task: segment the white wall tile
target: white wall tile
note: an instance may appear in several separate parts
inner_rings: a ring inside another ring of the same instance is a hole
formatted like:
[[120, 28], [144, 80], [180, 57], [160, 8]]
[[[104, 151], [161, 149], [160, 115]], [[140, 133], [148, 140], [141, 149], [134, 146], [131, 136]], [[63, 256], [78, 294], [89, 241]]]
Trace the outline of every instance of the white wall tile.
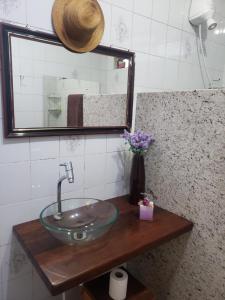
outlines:
[[39, 60], [39, 62], [42, 60], [44, 60], [45, 50], [45, 44], [37, 43], [32, 43], [32, 56], [34, 60]]
[[45, 67], [45, 63], [40, 61], [36, 61], [38, 60], [34, 61], [33, 62], [33, 76], [36, 77], [42, 77], [44, 73]]
[[125, 168], [125, 175], [124, 180], [128, 190], [126, 191], [129, 191], [130, 180], [130, 176], [132, 164], [133, 154], [131, 151], [127, 150], [127, 152], [126, 150], [124, 154]]
[[93, 198], [101, 200], [105, 200], [105, 185], [101, 184], [98, 186], [96, 186], [92, 188], [86, 188], [84, 192], [85, 197], [89, 198]]
[[144, 53], [148, 52], [149, 48], [150, 32], [150, 19], [145, 17], [141, 16], [135, 14], [133, 20], [132, 42], [132, 49], [134, 49], [135, 51], [146, 52]]
[[84, 189], [82, 186], [81, 188], [77, 188], [74, 190], [70, 192], [67, 192], [63, 193], [62, 191], [62, 199], [80, 198], [84, 198]]
[[30, 159], [29, 148], [29, 139], [25, 138], [26, 139], [6, 139], [3, 137], [3, 133], [2, 120], [0, 120], [0, 164], [3, 163], [11, 163], [16, 162], [27, 161]]
[[33, 0], [29, 0], [28, 2], [27, 0], [27, 22], [29, 26], [32, 26], [38, 28], [49, 31], [53, 31], [52, 27], [51, 16], [52, 6], [54, 2], [54, 0], [37, 1]]
[[225, 46], [221, 44], [217, 44], [211, 41], [207, 40], [207, 41], [205, 44], [206, 49], [205, 54], [207, 60], [207, 64], [209, 68], [210, 67], [217, 69], [223, 69], [223, 68], [225, 61], [224, 50], [225, 52]]
[[149, 80], [151, 70], [150, 69], [150, 55], [142, 53], [137, 52], [136, 55], [136, 61], [135, 80], [137, 87], [138, 85], [148, 87], [150, 83], [150, 78]]
[[122, 135], [113, 135], [109, 134], [108, 136], [107, 134], [107, 152], [112, 152], [121, 151], [125, 150], [126, 146], [125, 145], [125, 140], [120, 136]]
[[130, 12], [133, 8], [133, 0], [108, 0], [114, 5], [119, 6], [127, 10], [130, 10]]
[[0, 300], [3, 300], [3, 285], [1, 281], [0, 284]]
[[15, 43], [16, 49], [14, 49], [18, 51], [17, 55], [21, 58], [29, 60], [32, 59], [32, 54], [33, 42], [30, 40], [23, 39], [19, 39], [15, 37], [15, 38], [12, 39], [13, 43], [14, 45]]
[[225, 36], [224, 32], [225, 28], [225, 18], [220, 16], [221, 15], [216, 15], [215, 17], [218, 24], [215, 30], [208, 31], [207, 38], [210, 39], [216, 43], [225, 45]]
[[43, 127], [43, 113], [41, 112], [35, 112], [29, 111], [31, 112], [18, 112], [16, 113], [15, 122], [15, 127], [18, 128], [30, 128], [30, 124], [32, 124], [32, 126], [37, 128], [39, 127]]
[[153, 6], [152, 17], [153, 19], [167, 24], [168, 23], [169, 13], [170, 4], [170, 0], [153, 0]]
[[43, 96], [41, 95], [35, 95], [15, 93], [14, 96], [14, 110], [15, 112], [22, 111], [30, 112], [37, 111], [43, 111]]
[[102, 1], [99, 1], [99, 5], [100, 4], [103, 11], [105, 21], [105, 25], [104, 34], [101, 43], [103, 45], [109, 46], [111, 43], [111, 30], [112, 14], [112, 10], [111, 5]]
[[178, 85], [180, 90], [187, 90], [191, 89], [192, 85], [192, 65], [188, 63], [182, 62], [179, 65], [178, 74], [179, 82], [178, 80]]
[[0, 247], [0, 253], [1, 251], [0, 257], [2, 257], [1, 263], [2, 277], [3, 282], [5, 282], [9, 280], [15, 279], [26, 274], [31, 273], [32, 268], [31, 263], [24, 251], [14, 236], [12, 243], [9, 245]]
[[167, 90], [177, 90], [178, 88], [178, 72], [179, 62], [175, 60], [173, 60], [167, 59], [165, 64], [164, 79], [164, 89]]
[[37, 300], [44, 299], [51, 296], [48, 290], [43, 281], [37, 273], [33, 267], [32, 272], [32, 281], [33, 295], [32, 300]]
[[211, 80], [212, 78], [214, 88], [220, 88], [222, 86], [223, 88], [224, 84], [223, 83], [225, 78], [224, 77], [224, 71], [222, 70], [213, 69], [209, 69], [210, 74], [211, 76]]
[[225, 17], [225, 4], [223, 0], [215, 0], [216, 10], [216, 12], [220, 14]]
[[106, 199], [114, 198], [115, 197], [125, 195], [127, 194], [127, 186], [124, 181], [120, 181], [120, 182], [111, 183], [106, 185], [105, 188], [105, 195]]
[[32, 199], [36, 199], [46, 197], [53, 195], [56, 195], [57, 187], [57, 182], [59, 175], [59, 163], [58, 159], [51, 159], [47, 160], [43, 160], [33, 161], [31, 163], [31, 175], [32, 195]]
[[33, 78], [25, 76], [21, 78], [17, 75], [14, 75], [13, 78], [13, 85], [14, 91], [15, 93], [32, 94], [32, 88], [33, 84], [32, 79]]
[[131, 44], [132, 24], [132, 13], [120, 8], [113, 6], [112, 11], [112, 20], [111, 37], [112, 45], [122, 48], [130, 49], [131, 48]]
[[114, 152], [112, 153], [107, 153], [106, 158], [106, 183], [111, 183], [121, 181], [123, 178], [124, 180], [124, 152]]
[[6, 300], [13, 300], [17, 299], [30, 300], [32, 299], [32, 275], [31, 273], [24, 276], [22, 276], [16, 279], [5, 282], [4, 281], [3, 292], [3, 299]]
[[141, 0], [143, 1], [138, 0], [134, 0], [134, 12], [142, 15], [147, 17], [151, 17], [152, 13], [152, 6], [153, 0]]
[[29, 200], [31, 197], [30, 173], [30, 162], [18, 162], [20, 163], [4, 164], [0, 165], [0, 188], [1, 192], [0, 205], [10, 204]]
[[90, 188], [103, 184], [105, 181], [105, 175], [106, 159], [106, 155], [104, 154], [97, 154], [95, 155], [86, 155], [85, 158], [85, 188]]
[[196, 36], [193, 34], [186, 32], [183, 31], [182, 33], [181, 48], [181, 60], [187, 62], [192, 63], [196, 65], [198, 64], [198, 56], [197, 43]]
[[168, 27], [167, 36], [167, 50], [166, 48], [167, 57], [171, 59], [180, 59], [181, 41], [181, 30], [172, 27]]
[[31, 138], [30, 141], [30, 148], [31, 160], [49, 159], [53, 158], [57, 158], [59, 155], [59, 138], [57, 137], [49, 137], [47, 138]]
[[150, 48], [150, 53], [153, 55], [161, 56], [165, 56], [166, 54], [166, 45], [167, 29], [167, 25], [164, 24], [156, 21], [152, 20], [151, 25], [151, 29]]
[[[197, 65], [191, 65], [191, 69], [192, 79], [191, 89], [195, 89], [196, 88], [196, 84], [199, 88], [200, 89], [204, 89], [204, 84], [203, 77], [207, 75], [201, 73], [200, 67]], [[210, 74], [214, 74], [212, 73], [214, 72], [210, 73]], [[219, 77], [221, 77], [220, 75]]]
[[32, 283], [33, 293], [32, 300], [62, 300], [62, 295], [55, 296], [51, 296], [50, 292], [48, 290], [43, 281], [37, 273], [33, 267], [32, 278]]
[[[20, 58], [13, 55], [12, 62], [12, 68], [13, 74], [19, 76], [20, 74], [21, 67], [20, 66]], [[15, 49], [12, 49], [12, 53], [15, 53]]]
[[47, 197], [49, 198], [45, 198], [31, 201], [27, 201], [25, 202], [12, 205], [2, 206], [0, 210], [0, 228], [4, 228], [4, 230], [0, 230], [0, 246], [2, 246], [8, 244], [12, 241], [12, 226], [18, 224], [35, 219], [39, 218], [40, 213], [44, 207], [53, 202], [55, 202], [55, 197]]
[[189, 19], [189, 13], [191, 2], [191, 0], [185, 0], [184, 14], [183, 19], [183, 27], [182, 25], [183, 30], [189, 32], [194, 33], [194, 27], [190, 24]]
[[[18, 63], [18, 67], [17, 65], [18, 70], [15, 70], [15, 74], [31, 77], [33, 76], [33, 64], [32, 60], [28, 58], [24, 58], [20, 57]], [[30, 48], [29, 50], [27, 49], [29, 51], [25, 51], [27, 52], [32, 53]], [[26, 48], [24, 46], [24, 52]], [[28, 48], [27, 45], [26, 47]], [[14, 67], [14, 62], [13, 65]]]
[[85, 153], [88, 154], [92, 154], [105, 153], [106, 151], [106, 136], [104, 135], [101, 135], [97, 136], [87, 136], [85, 140]]
[[151, 56], [150, 59], [150, 80], [151, 88], [158, 89], [163, 89], [164, 70], [165, 66], [165, 58], [163, 58], [155, 56]]
[[187, 17], [187, 15], [185, 15], [186, 11], [185, 2], [187, 0], [170, 0], [169, 20], [169, 25], [176, 27], [180, 29], [182, 29], [184, 16]]
[[73, 156], [82, 155], [84, 154], [85, 141], [83, 136], [66, 136], [64, 137], [60, 137], [60, 157], [69, 157]]
[[7, 0], [3, 0], [1, 1], [0, 2], [0, 19], [23, 24], [26, 24], [26, 0], [19, 0], [11, 1]]

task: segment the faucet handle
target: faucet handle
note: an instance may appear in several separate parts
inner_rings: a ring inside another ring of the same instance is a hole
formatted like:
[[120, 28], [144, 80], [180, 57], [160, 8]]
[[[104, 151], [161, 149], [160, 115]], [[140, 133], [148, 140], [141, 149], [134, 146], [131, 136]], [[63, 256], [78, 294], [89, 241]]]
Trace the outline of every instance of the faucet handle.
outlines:
[[73, 166], [71, 161], [69, 161], [67, 162], [61, 163], [59, 166], [65, 167], [66, 171], [69, 171], [73, 169]]
[[74, 183], [74, 177], [73, 166], [71, 161], [66, 162], [62, 163], [59, 165], [65, 167], [66, 175], [69, 182], [70, 183]]

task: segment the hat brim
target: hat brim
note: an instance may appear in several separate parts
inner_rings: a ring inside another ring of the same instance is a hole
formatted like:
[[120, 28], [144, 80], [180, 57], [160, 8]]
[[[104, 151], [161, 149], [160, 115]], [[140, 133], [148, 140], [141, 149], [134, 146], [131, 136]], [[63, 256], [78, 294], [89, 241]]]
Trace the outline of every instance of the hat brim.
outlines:
[[64, 29], [63, 19], [64, 13], [64, 9], [65, 5], [69, 3], [71, 0], [56, 0], [53, 6], [52, 13], [52, 21], [55, 32], [63, 44], [68, 48], [73, 51], [82, 53], [87, 52], [89, 52], [96, 48], [99, 44], [100, 43], [103, 36], [105, 23], [104, 20], [104, 16], [101, 8], [99, 4], [97, 3], [99, 7], [101, 14], [102, 15], [100, 24], [97, 27], [93, 33], [88, 41], [84, 43], [78, 40], [71, 40], [67, 35]]

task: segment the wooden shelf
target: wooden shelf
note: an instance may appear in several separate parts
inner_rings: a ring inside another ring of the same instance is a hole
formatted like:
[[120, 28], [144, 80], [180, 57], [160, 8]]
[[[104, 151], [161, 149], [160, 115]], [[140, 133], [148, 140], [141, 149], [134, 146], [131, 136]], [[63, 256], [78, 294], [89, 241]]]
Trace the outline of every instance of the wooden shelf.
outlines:
[[39, 220], [29, 222], [14, 226], [14, 232], [37, 271], [53, 295], [59, 294], [84, 282], [89, 281], [136, 256], [147, 250], [155, 247], [181, 235], [191, 230], [194, 225], [189, 221], [163, 209], [156, 207], [155, 214], [153, 222], [141, 221], [138, 218], [138, 207], [129, 204], [126, 196], [109, 200], [117, 206], [120, 213], [117, 221], [109, 232], [102, 237], [86, 245], [80, 246], [68, 246], [55, 239], [41, 224]]
[[[85, 283], [83, 287], [83, 300], [111, 300], [111, 298], [108, 293], [109, 289], [109, 273], [106, 274], [91, 281]], [[147, 289], [144, 285], [137, 280], [130, 274], [128, 273], [129, 276], [128, 281], [127, 295], [126, 300], [155, 300], [155, 298], [152, 292]]]

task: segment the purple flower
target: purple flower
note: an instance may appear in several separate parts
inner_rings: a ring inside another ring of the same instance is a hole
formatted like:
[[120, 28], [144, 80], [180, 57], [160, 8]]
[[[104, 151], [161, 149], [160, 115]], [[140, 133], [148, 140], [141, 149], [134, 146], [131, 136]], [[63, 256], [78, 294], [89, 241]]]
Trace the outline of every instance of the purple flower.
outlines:
[[124, 132], [122, 136], [125, 140], [127, 144], [128, 142], [130, 146], [130, 150], [135, 153], [143, 154], [147, 151], [149, 147], [154, 141], [154, 139], [152, 135], [151, 134], [147, 134], [140, 130], [137, 130], [137, 131], [133, 133], [129, 133], [128, 131], [124, 130]]

